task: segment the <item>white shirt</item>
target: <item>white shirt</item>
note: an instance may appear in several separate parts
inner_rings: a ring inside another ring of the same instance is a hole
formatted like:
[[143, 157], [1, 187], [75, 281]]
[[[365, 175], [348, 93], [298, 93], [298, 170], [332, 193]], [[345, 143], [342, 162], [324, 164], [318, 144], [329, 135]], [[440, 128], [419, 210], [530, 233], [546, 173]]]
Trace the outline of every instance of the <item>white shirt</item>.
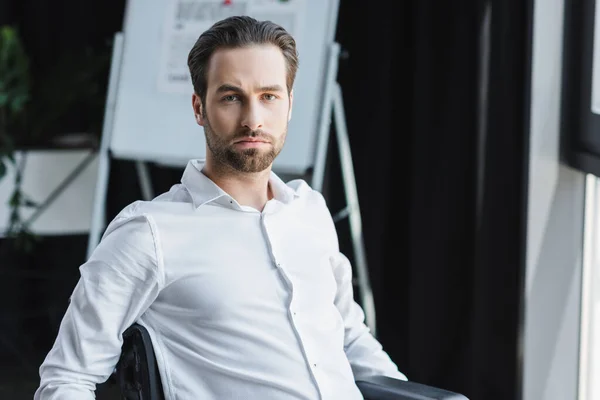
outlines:
[[261, 212], [238, 203], [203, 174], [201, 161], [193, 160], [188, 163], [180, 183], [150, 202], [139, 201], [127, 206], [110, 224], [89, 260], [80, 267], [80, 279], [74, 290], [54, 345], [40, 368], [41, 382], [33, 400], [82, 400], [94, 398], [95, 385], [107, 380], [119, 359], [123, 332], [135, 321], [147, 328], [153, 341], [166, 400], [223, 400], [228, 399], [293, 400], [350, 400], [362, 398], [354, 379], [374, 374], [385, 375], [406, 380], [365, 325], [363, 312], [353, 298], [351, 264], [340, 252], [335, 227], [323, 197], [300, 179], [285, 183], [271, 172], [270, 183], [274, 195]]

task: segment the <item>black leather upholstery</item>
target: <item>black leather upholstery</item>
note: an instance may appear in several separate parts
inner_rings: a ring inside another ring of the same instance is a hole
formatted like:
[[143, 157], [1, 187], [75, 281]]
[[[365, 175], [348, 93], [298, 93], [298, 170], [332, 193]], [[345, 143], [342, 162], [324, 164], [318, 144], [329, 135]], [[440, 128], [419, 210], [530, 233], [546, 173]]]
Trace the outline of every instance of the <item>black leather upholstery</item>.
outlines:
[[[127, 400], [164, 400], [164, 394], [153, 348], [148, 331], [142, 326], [134, 323], [123, 335], [124, 341], [121, 355], [115, 373], [115, 377], [121, 391], [122, 399]], [[382, 376], [375, 376], [367, 379], [357, 380], [357, 385], [366, 400], [468, 400], [464, 395], [413, 382], [399, 380]]]

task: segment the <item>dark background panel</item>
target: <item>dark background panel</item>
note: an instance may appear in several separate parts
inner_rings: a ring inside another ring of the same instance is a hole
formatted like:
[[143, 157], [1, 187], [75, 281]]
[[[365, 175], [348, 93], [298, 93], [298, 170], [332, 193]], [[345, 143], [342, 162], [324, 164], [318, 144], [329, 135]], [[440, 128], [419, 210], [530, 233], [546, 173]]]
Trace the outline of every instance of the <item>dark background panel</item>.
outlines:
[[563, 90], [561, 140], [561, 157], [569, 165], [579, 170], [596, 175], [600, 175], [600, 115], [592, 112], [594, 40], [596, 0], [570, 0], [565, 3], [564, 59], [563, 70]]

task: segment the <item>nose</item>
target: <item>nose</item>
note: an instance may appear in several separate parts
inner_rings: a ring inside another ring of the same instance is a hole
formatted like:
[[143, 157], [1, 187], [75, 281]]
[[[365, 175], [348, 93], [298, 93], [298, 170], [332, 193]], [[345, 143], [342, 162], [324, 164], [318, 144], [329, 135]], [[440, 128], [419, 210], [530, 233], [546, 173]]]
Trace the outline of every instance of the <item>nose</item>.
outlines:
[[246, 103], [246, 105], [242, 121], [242, 125], [246, 128], [253, 131], [263, 128], [263, 118], [264, 118], [261, 106], [257, 101], [250, 101]]

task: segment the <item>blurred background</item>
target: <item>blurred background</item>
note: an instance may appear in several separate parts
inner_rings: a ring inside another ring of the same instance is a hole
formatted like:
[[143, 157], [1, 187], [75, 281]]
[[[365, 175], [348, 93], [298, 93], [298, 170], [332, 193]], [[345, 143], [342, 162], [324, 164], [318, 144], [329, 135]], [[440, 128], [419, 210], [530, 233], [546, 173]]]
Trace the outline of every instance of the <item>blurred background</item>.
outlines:
[[[473, 400], [600, 400], [600, 265], [599, 249], [600, 101], [596, 101], [600, 86], [595, 67], [595, 0], [460, 0], [449, 2], [427, 0], [339, 1], [334, 37], [341, 47], [337, 80], [341, 88], [358, 195], [369, 278], [375, 301], [377, 337], [408, 379], [460, 392]], [[99, 161], [116, 33], [124, 31], [126, 0], [0, 0], [0, 319], [0, 399], [30, 399], [39, 382], [38, 367], [50, 349], [86, 256], [101, 165]], [[108, 169], [106, 195], [101, 205], [104, 222], [109, 221], [126, 205], [145, 196], [136, 161], [113, 158]], [[333, 212], [345, 208], [346, 200], [334, 126], [331, 126], [323, 191]], [[151, 162], [146, 165], [153, 192], [160, 193], [179, 181], [183, 168]], [[338, 229], [342, 250], [353, 258], [350, 220], [340, 219]], [[98, 388], [98, 399], [117, 398], [109, 381]], [[148, 38], [147, 47], [159, 45]]]

